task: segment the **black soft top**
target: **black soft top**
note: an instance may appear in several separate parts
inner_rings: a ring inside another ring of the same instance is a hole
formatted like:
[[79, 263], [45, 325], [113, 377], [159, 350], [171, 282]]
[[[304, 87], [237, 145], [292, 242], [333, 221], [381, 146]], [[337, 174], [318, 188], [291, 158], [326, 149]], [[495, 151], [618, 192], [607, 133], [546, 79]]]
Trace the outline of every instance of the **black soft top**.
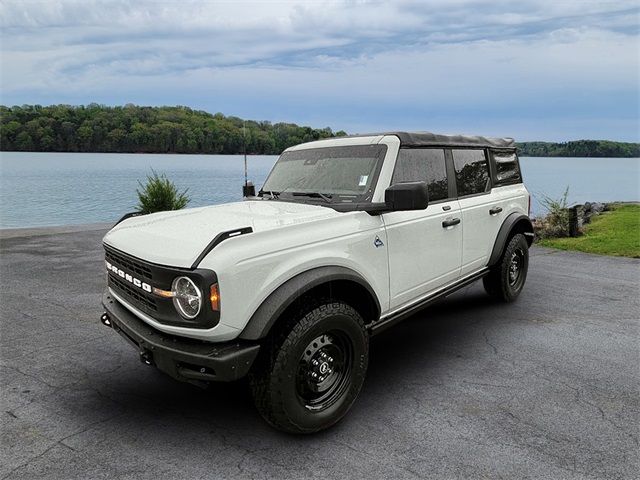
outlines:
[[456, 135], [449, 135], [437, 134], [429, 132], [386, 132], [373, 135], [395, 135], [400, 139], [401, 147], [423, 147], [430, 146], [453, 147], [476, 147], [487, 148], [510, 149], [515, 150], [516, 146], [513, 138], [498, 138], [478, 136]]

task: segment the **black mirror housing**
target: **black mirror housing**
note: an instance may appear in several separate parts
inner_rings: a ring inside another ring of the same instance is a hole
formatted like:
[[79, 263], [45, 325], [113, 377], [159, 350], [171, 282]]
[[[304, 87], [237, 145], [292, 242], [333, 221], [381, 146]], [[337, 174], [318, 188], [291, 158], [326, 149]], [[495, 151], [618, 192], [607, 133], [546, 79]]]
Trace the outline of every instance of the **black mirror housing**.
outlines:
[[394, 184], [389, 187], [385, 190], [385, 204], [389, 211], [398, 211], [421, 210], [426, 209], [428, 205], [428, 191], [426, 182], [407, 182]]

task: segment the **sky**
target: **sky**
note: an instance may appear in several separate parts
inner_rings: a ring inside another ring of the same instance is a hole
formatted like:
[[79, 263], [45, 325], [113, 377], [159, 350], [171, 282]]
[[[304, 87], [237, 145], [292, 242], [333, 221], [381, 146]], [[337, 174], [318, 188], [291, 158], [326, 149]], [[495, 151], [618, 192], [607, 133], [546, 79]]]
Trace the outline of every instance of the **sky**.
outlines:
[[354, 133], [412, 130], [514, 137], [518, 140], [564, 141], [587, 138], [640, 142], [640, 7], [636, 1], [449, 0], [241, 1], [113, 1], [1, 0], [0, 5], [0, 103], [6, 105], [37, 104], [100, 104], [180, 105], [258, 120], [285, 121]]

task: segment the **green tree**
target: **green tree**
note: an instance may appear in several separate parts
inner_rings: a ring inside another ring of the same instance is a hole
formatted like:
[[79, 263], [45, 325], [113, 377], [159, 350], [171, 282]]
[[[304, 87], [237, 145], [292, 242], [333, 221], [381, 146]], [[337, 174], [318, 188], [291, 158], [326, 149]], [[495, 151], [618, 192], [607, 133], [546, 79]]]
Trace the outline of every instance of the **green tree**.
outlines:
[[[131, 105], [111, 107], [94, 103], [84, 106], [56, 105], [44, 106], [38, 105], [0, 106], [0, 150], [36, 150], [49, 151], [182, 153], [239, 154], [246, 150], [250, 154], [278, 154], [287, 148], [301, 142], [347, 135], [341, 130], [335, 132], [329, 127], [319, 129], [290, 123], [246, 120], [220, 113], [212, 114], [183, 106], [167, 107], [152, 107]], [[640, 144], [594, 140], [580, 140], [566, 143], [532, 142], [518, 143], [520, 156], [640, 157]]]
[[21, 151], [34, 151], [34, 145], [33, 140], [30, 134], [25, 131], [23, 131], [18, 134], [16, 138], [15, 145], [16, 150]]

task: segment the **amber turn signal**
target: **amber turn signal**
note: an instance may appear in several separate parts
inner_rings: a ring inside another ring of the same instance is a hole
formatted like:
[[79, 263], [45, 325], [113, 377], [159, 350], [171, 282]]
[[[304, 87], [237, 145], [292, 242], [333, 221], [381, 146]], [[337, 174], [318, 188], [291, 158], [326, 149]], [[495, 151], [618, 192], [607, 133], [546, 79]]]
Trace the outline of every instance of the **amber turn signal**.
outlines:
[[210, 299], [211, 307], [213, 311], [220, 311], [220, 296], [218, 283], [215, 283], [211, 285], [210, 290]]
[[175, 293], [176, 292], [163, 290], [155, 287], [154, 286], [152, 290], [154, 294], [165, 298], [171, 298], [175, 297]]

